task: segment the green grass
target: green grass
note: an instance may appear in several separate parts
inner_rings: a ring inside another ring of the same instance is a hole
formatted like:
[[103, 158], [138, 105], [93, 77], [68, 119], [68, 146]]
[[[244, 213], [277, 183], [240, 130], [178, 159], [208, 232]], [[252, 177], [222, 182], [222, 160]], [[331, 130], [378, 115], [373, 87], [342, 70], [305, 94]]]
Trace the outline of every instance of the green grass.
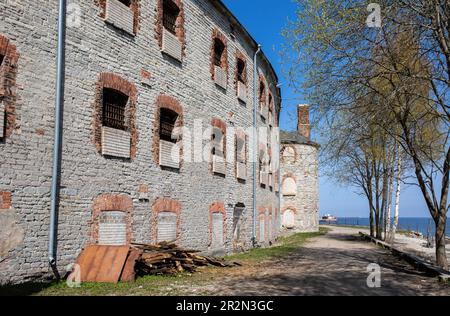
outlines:
[[[80, 287], [76, 288], [70, 288], [65, 281], [56, 281], [46, 284], [40, 283], [12, 286], [0, 287], [0, 295], [27, 295], [50, 296], [125, 296], [129, 295], [138, 296], [149, 296], [153, 295], [168, 296], [200, 294], [202, 293], [192, 293], [191, 288], [196, 285], [202, 284], [221, 276], [220, 268], [210, 267], [206, 267], [193, 274], [182, 274], [175, 276], [147, 276], [138, 278], [135, 282], [129, 283], [119, 282], [118, 284], [102, 283], [82, 283]], [[241, 254], [237, 254], [226, 257], [227, 260], [241, 262], [245, 266], [249, 262], [253, 267], [255, 262], [261, 262], [286, 256], [293, 252], [303, 245], [308, 239], [326, 234], [330, 230], [322, 227], [318, 233], [301, 233], [286, 237], [281, 238], [275, 246], [268, 248], [257, 248]]]
[[276, 258], [280, 258], [288, 255], [293, 252], [304, 244], [308, 239], [327, 234], [329, 230], [328, 228], [321, 227], [319, 232], [313, 233], [300, 233], [296, 234], [286, 237], [280, 239], [277, 245], [269, 248], [257, 248], [241, 254], [236, 254], [226, 257], [227, 260], [234, 261], [261, 261], [268, 260]]

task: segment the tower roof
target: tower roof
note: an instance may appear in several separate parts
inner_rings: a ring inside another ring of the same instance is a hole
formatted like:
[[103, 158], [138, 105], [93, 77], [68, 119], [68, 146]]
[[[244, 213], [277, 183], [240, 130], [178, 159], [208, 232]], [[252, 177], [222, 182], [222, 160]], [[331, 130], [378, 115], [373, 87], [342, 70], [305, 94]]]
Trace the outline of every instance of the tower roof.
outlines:
[[293, 132], [291, 132], [281, 131], [280, 135], [281, 143], [284, 144], [296, 144], [307, 145], [319, 148], [320, 146], [318, 143], [314, 142], [298, 133], [297, 131]]

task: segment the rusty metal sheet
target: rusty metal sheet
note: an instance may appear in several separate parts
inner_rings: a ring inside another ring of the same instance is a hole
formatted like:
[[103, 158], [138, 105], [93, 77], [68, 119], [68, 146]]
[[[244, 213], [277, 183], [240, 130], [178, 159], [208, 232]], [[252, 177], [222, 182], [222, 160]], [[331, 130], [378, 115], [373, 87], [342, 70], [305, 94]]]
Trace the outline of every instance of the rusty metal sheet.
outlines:
[[81, 278], [81, 282], [94, 282], [117, 283], [119, 280], [127, 258], [130, 248], [129, 246], [101, 246], [98, 245], [94, 246], [88, 246], [80, 255], [76, 263], [80, 266]]
[[135, 281], [135, 268], [136, 262], [142, 254], [142, 250], [135, 249], [131, 249], [129, 253], [124, 267], [122, 273], [121, 277], [121, 281], [126, 282], [131, 282]]

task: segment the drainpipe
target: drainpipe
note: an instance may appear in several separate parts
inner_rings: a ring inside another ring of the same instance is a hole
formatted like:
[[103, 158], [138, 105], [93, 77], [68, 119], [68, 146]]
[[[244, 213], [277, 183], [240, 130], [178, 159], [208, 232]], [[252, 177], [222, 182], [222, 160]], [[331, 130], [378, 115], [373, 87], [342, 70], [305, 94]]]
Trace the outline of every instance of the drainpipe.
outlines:
[[66, 11], [66, 0], [59, 0], [58, 27], [57, 58], [56, 91], [55, 114], [54, 147], [52, 176], [51, 195], [51, 202], [50, 225], [49, 232], [48, 259], [50, 264], [54, 269], [56, 266], [57, 231], [59, 198], [61, 164], [62, 142], [63, 118], [64, 92], [65, 60]]
[[258, 92], [257, 75], [257, 57], [261, 50], [261, 45], [258, 45], [257, 50], [254, 55], [254, 97], [253, 101], [254, 105], [253, 114], [253, 126], [255, 135], [254, 136], [253, 162], [253, 233], [252, 240], [253, 246], [256, 246], [256, 235], [257, 201], [257, 161], [258, 157], [257, 153], [258, 149], [258, 142], [257, 119], [257, 96]]

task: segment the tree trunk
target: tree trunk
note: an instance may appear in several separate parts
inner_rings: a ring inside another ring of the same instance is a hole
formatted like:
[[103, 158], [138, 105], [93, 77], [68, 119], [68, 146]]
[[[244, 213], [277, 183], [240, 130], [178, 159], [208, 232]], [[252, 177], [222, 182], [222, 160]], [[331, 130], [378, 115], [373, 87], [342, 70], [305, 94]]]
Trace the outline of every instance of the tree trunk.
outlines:
[[436, 262], [438, 266], [448, 270], [449, 267], [448, 264], [446, 253], [446, 243], [445, 236], [446, 222], [446, 218], [445, 211], [440, 214], [444, 214], [445, 215], [439, 217], [438, 220], [436, 224], [436, 235], [435, 233], [436, 240]]
[[402, 157], [399, 150], [397, 161], [397, 172], [396, 183], [397, 181], [396, 194], [395, 205], [394, 218], [393, 225], [391, 229], [391, 242], [394, 242], [397, 229], [399, 221], [399, 211], [400, 203], [401, 187], [402, 165]]
[[369, 205], [370, 203], [370, 233], [371, 237], [375, 237], [375, 233], [374, 220], [374, 211], [372, 206], [370, 202]]

